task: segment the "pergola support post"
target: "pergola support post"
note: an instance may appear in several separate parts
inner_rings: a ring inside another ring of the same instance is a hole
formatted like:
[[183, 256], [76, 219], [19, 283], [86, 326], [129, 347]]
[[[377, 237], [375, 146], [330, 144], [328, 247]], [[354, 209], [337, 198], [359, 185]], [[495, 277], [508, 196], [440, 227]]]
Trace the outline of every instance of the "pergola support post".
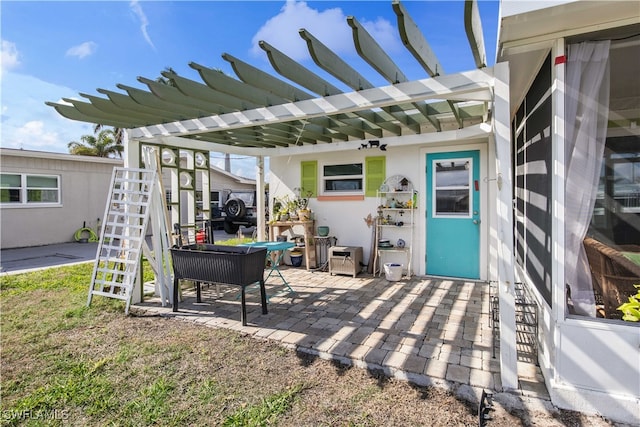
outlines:
[[266, 227], [265, 202], [266, 204], [265, 195], [265, 186], [264, 163], [264, 156], [256, 156], [256, 185], [257, 229], [257, 241], [265, 241], [266, 239], [265, 233]]
[[496, 210], [497, 214], [498, 252], [498, 281], [500, 344], [500, 359], [502, 388], [506, 390], [514, 390], [518, 388], [516, 336], [515, 299], [515, 284], [513, 230], [513, 201], [511, 162], [511, 145], [509, 75], [509, 68], [508, 63], [499, 63], [494, 66], [494, 116], [493, 120], [496, 158], [497, 183], [497, 203]]
[[[124, 167], [127, 168], [141, 168], [141, 145], [139, 139], [130, 138], [130, 130], [124, 129], [123, 132], [123, 138], [122, 142], [124, 149], [123, 153]], [[143, 299], [143, 280], [142, 267], [137, 271], [133, 289], [131, 293], [131, 304], [141, 303]]]

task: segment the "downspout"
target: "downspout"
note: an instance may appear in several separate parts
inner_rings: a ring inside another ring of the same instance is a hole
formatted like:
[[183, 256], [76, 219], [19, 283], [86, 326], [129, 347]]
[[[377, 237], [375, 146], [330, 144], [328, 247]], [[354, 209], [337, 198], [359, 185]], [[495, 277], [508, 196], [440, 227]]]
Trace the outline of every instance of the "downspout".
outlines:
[[513, 237], [514, 233], [511, 161], [512, 156], [510, 114], [509, 65], [505, 62], [494, 65], [494, 97], [493, 101], [494, 109], [493, 122], [496, 158], [497, 186], [497, 249], [498, 263], [497, 267], [498, 279], [501, 382], [504, 390], [513, 390], [518, 389], [516, 333], [515, 304], [515, 282], [514, 246]]
[[266, 219], [265, 215], [266, 209], [265, 202], [264, 161], [264, 156], [256, 156], [256, 187], [257, 231], [257, 241], [265, 241]]

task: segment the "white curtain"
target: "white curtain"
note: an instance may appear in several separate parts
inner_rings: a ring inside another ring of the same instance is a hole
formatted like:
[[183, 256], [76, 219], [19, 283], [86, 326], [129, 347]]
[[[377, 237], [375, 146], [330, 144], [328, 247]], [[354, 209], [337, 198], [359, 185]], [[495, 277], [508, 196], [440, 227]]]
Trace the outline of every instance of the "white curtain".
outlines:
[[588, 316], [595, 317], [595, 301], [589, 266], [583, 244], [590, 222], [595, 203], [601, 171], [607, 128], [609, 105], [609, 41], [570, 44], [568, 48], [565, 106], [566, 169], [565, 205], [565, 278], [571, 289], [571, 295], [576, 313]]

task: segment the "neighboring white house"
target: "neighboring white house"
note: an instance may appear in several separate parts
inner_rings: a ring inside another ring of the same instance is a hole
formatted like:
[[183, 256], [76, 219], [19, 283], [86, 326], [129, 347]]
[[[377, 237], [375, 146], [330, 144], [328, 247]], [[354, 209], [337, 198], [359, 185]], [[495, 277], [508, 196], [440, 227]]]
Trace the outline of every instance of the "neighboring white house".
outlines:
[[122, 160], [46, 152], [0, 148], [1, 169], [0, 200], [0, 245], [3, 249], [34, 246], [74, 241], [75, 232], [84, 227], [96, 229], [104, 213], [113, 167], [124, 165]]
[[[477, 70], [445, 76], [428, 45], [399, 1], [392, 1], [401, 39], [425, 70], [425, 79], [410, 82], [355, 18], [348, 18], [358, 53], [389, 82], [389, 86], [373, 87], [365, 78], [305, 30], [299, 30], [318, 66], [354, 91], [345, 93], [263, 41], [259, 44], [282, 79], [270, 75], [225, 53], [223, 57], [233, 65], [238, 80], [193, 63], [205, 84], [173, 76], [175, 87], [163, 87], [142, 79], [156, 99], [137, 109], [106, 108], [104, 114], [79, 100], [71, 106], [51, 103], [65, 117], [128, 128], [126, 165], [139, 167], [140, 146], [153, 145], [179, 147], [199, 152], [218, 151], [256, 156], [258, 193], [262, 195], [264, 156], [270, 159], [270, 198], [292, 196], [299, 187], [312, 193], [310, 204], [318, 225], [328, 225], [341, 244], [364, 247], [364, 259], [369, 260], [373, 234], [364, 218], [378, 216], [379, 206], [387, 203], [388, 195], [378, 198], [378, 190], [389, 191], [387, 180], [403, 176], [416, 191], [411, 258], [414, 274], [495, 282], [499, 292], [501, 383], [507, 389], [517, 388], [515, 345], [515, 281], [524, 283], [538, 303], [538, 356], [553, 402], [559, 406], [594, 413], [625, 422], [638, 422], [640, 413], [640, 330], [634, 323], [596, 318], [596, 290], [582, 242], [590, 234], [613, 246], [639, 244], [640, 144], [637, 122], [640, 118], [640, 10], [636, 1], [604, 1], [502, 2], [497, 64], [487, 68], [475, 1], [468, 1], [464, 16]], [[162, 108], [177, 121], [146, 126], [145, 107]], [[622, 279], [605, 274], [607, 286], [617, 287]], [[197, 115], [197, 111], [210, 106], [209, 115]], [[581, 71], [591, 79], [580, 84]], [[630, 272], [623, 280], [635, 280]], [[193, 111], [191, 120], [181, 119]]]
[[[45, 245], [75, 241], [75, 234], [80, 228], [88, 227], [98, 232], [101, 218], [104, 214], [113, 168], [122, 165], [124, 160], [46, 152], [0, 148], [1, 171], [0, 176], [0, 247], [4, 249]], [[209, 168], [210, 209], [222, 208], [226, 195], [233, 190], [255, 190], [255, 181], [234, 175], [211, 164]], [[88, 237], [88, 233], [81, 233], [80, 237]], [[170, 187], [168, 178], [164, 184]]]

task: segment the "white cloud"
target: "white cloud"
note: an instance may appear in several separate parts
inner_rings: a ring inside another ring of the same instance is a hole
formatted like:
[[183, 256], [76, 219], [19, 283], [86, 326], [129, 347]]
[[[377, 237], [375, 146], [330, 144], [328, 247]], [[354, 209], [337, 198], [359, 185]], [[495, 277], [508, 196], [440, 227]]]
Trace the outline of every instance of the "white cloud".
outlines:
[[298, 35], [299, 28], [305, 28], [321, 41], [337, 52], [347, 50], [350, 43], [344, 43], [345, 40], [350, 40], [350, 29], [346, 23], [346, 18], [341, 9], [337, 8], [320, 11], [310, 8], [305, 1], [288, 1], [283, 7], [278, 15], [268, 20], [253, 37], [251, 53], [257, 56], [261, 56], [265, 54], [258, 45], [259, 41], [264, 40], [295, 60], [301, 60], [310, 58], [305, 43]]
[[60, 97], [71, 98], [78, 96], [76, 91], [66, 87], [52, 84], [33, 77], [12, 72], [6, 72], [1, 80], [2, 102], [2, 123], [0, 127], [0, 147], [66, 153], [68, 149], [67, 144], [71, 141], [78, 141], [82, 135], [93, 134], [92, 124], [65, 119], [51, 107], [44, 104], [47, 101], [59, 102]]
[[[264, 52], [258, 45], [259, 40], [264, 40], [297, 61], [309, 58], [308, 50], [306, 44], [298, 34], [299, 29], [304, 28], [323, 43], [336, 53], [342, 55], [356, 55], [351, 29], [341, 8], [334, 8], [321, 11], [309, 7], [306, 2], [293, 0], [286, 2], [279, 14], [267, 21], [253, 37], [251, 53], [256, 56], [263, 56]], [[383, 18], [378, 18], [374, 21], [359, 21], [372, 36], [386, 50], [390, 52], [396, 51], [402, 46], [394, 26], [387, 20]]]
[[93, 41], [90, 41], [79, 44], [81, 45], [74, 46], [68, 49], [65, 56], [74, 56], [82, 59], [93, 54], [97, 49], [98, 45]]
[[40, 148], [50, 147], [58, 141], [59, 137], [57, 133], [58, 132], [45, 130], [45, 124], [41, 121], [29, 121], [15, 131], [15, 139], [12, 145], [18, 145], [22, 148], [26, 145], [33, 147]]
[[384, 48], [386, 52], [390, 54], [402, 50], [404, 50], [398, 34], [398, 29], [386, 19], [378, 17], [375, 21], [370, 21], [364, 20], [360, 22], [371, 36]]
[[15, 43], [4, 40], [2, 40], [0, 47], [0, 60], [1, 70], [4, 71], [13, 69], [20, 65], [19, 55], [20, 56]]
[[149, 26], [149, 22], [147, 17], [142, 8], [142, 7], [137, 0], [133, 0], [130, 4], [130, 8], [140, 21], [140, 28], [144, 38], [151, 47], [155, 50], [155, 47], [148, 33], [147, 28]]

